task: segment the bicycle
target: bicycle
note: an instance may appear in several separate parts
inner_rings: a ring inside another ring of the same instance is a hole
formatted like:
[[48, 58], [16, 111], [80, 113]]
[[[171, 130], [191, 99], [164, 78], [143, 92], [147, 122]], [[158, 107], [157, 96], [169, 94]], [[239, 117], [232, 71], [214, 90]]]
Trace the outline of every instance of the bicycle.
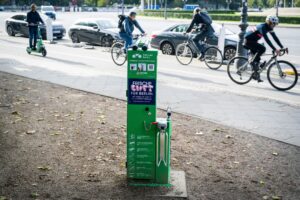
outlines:
[[[113, 62], [117, 65], [120, 66], [124, 65], [124, 64], [127, 60], [127, 54], [125, 51], [124, 44], [126, 43], [122, 40], [120, 39], [116, 39], [118, 40], [115, 40], [111, 48], [111, 54]], [[138, 50], [136, 49], [141, 48], [144, 46], [148, 47], [149, 43], [149, 39], [144, 36], [146, 35], [142, 34], [138, 34], [140, 35], [135, 35], [133, 39], [133, 44], [130, 48], [134, 49], [132, 50]]]
[[178, 45], [176, 49], [176, 57], [179, 63], [183, 65], [189, 65], [192, 61], [194, 57], [197, 57], [200, 61], [204, 61], [207, 67], [211, 69], [216, 70], [220, 68], [222, 66], [223, 62], [223, 57], [221, 52], [217, 47], [206, 44], [206, 39], [201, 43], [205, 45], [204, 55], [205, 54], [203, 59], [200, 59], [200, 54], [199, 56], [198, 50], [194, 43], [192, 39], [193, 35], [192, 34], [188, 34], [188, 40], [183, 43]]
[[[278, 56], [282, 56], [288, 52], [288, 48], [284, 49], [281, 49], [279, 55], [278, 55], [273, 51], [271, 55], [273, 56], [266, 62], [262, 68], [261, 66], [258, 72], [260, 74], [267, 69], [267, 78], [269, 83], [276, 89], [282, 91], [288, 90], [293, 88], [296, 84], [298, 80], [298, 73], [296, 69], [292, 64], [287, 61], [283, 60], [277, 60]], [[230, 79], [234, 82], [241, 85], [250, 82], [253, 77], [254, 72], [253, 67], [253, 62], [258, 54], [256, 54], [248, 59], [249, 58], [240, 56], [235, 57], [230, 60], [227, 66], [227, 72]], [[267, 55], [269, 54], [264, 54]]]

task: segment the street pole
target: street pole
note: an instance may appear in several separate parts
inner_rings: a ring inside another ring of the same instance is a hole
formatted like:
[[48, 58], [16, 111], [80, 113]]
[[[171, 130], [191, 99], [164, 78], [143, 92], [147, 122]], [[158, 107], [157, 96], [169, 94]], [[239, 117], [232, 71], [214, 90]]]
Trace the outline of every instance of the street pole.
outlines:
[[122, 14], [123, 16], [125, 12], [124, 11], [124, 0], [122, 0]]
[[167, 18], [167, 0], [165, 0], [165, 4], [164, 15], [166, 21]]
[[237, 51], [237, 56], [246, 56], [247, 54], [247, 50], [243, 47], [244, 37], [246, 30], [248, 26], [247, 19], [247, 0], [242, 0], [241, 20], [239, 25], [240, 29], [239, 35], [239, 39]]
[[279, 0], [276, 0], [276, 15], [278, 18], [278, 8]]

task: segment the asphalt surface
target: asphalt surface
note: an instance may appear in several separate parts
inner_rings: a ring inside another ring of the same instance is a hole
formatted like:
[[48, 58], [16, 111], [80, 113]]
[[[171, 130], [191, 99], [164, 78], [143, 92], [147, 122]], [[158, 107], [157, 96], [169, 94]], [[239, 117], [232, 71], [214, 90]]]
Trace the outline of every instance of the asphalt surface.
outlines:
[[[189, 66], [181, 66], [173, 56], [159, 55], [158, 78], [158, 107], [165, 108], [170, 105], [173, 110], [201, 117], [213, 121], [245, 130], [271, 138], [300, 146], [300, 82], [289, 92], [280, 92], [271, 87], [263, 74], [265, 82], [260, 84], [253, 81], [246, 85], [242, 86], [237, 85], [230, 81], [226, 73], [224, 65], [219, 71], [213, 71], [209, 69], [202, 63], [195, 61]], [[4, 30], [3, 19], [13, 13], [0, 13], [1, 28], [0, 33], [0, 70], [28, 77], [60, 84], [122, 99], [126, 99], [125, 93], [126, 87], [126, 67], [118, 67], [113, 64], [107, 49], [98, 47], [93, 49], [77, 48], [71, 44], [68, 38], [62, 40], [55, 44], [46, 44], [48, 53], [46, 58], [33, 55], [29, 56], [25, 51], [28, 42], [26, 38], [20, 37], [8, 37]], [[278, 28], [278, 34], [284, 43], [289, 43], [292, 54], [284, 58], [296, 64], [300, 62], [300, 57], [292, 53], [299, 51], [299, 42], [295, 37], [299, 36], [300, 29], [288, 28]], [[108, 13], [104, 14], [86, 13], [66, 13], [58, 16], [58, 20], [62, 22], [68, 28], [72, 22], [83, 16], [88, 17], [103, 16], [110, 19], [114, 14]], [[163, 21], [157, 20], [155, 24], [152, 19], [141, 19], [140, 22], [148, 32], [179, 22], [175, 20], [169, 21]], [[287, 32], [291, 34], [290, 38], [285, 41], [284, 37], [287, 36]], [[231, 25], [232, 29], [237, 27]]]

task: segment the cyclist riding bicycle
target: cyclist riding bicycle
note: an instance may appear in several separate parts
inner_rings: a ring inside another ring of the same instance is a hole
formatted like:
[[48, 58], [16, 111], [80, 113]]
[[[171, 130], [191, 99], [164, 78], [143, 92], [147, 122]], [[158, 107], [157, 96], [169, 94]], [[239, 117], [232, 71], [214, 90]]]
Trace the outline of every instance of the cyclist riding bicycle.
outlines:
[[[26, 20], [28, 24], [29, 30], [29, 46], [32, 50], [36, 50], [36, 46], [38, 34], [38, 24], [40, 21], [43, 25], [44, 23], [38, 12], [36, 10], [36, 6], [37, 5], [33, 4], [31, 6], [31, 11], [27, 13], [27, 17]], [[33, 40], [33, 44], [32, 42]]]
[[279, 24], [279, 20], [277, 16], [272, 16], [270, 15], [266, 17], [266, 22], [258, 25], [254, 27], [249, 31], [245, 33], [244, 47], [250, 50], [253, 55], [257, 54], [256, 58], [255, 58], [253, 64], [252, 62], [254, 72], [253, 77], [253, 79], [257, 80], [259, 82], [263, 82], [260, 78], [260, 74], [258, 72], [259, 68], [260, 68], [264, 67], [265, 63], [266, 62], [264, 62], [260, 64], [261, 55], [266, 51], [266, 49], [264, 45], [258, 43], [258, 39], [259, 40], [263, 37], [268, 44], [277, 55], [280, 53], [280, 49], [276, 49], [271, 42], [268, 37], [267, 34], [269, 32], [280, 48], [283, 49], [283, 46], [276, 35], [274, 31], [274, 27]]
[[211, 25], [212, 21], [208, 14], [204, 12], [203, 11], [202, 13], [200, 8], [195, 8], [194, 11], [193, 19], [185, 34], [191, 32], [194, 28], [195, 25], [199, 27], [201, 24], [200, 30], [192, 39], [194, 43], [195, 46], [197, 47], [201, 54], [200, 59], [203, 59], [204, 57], [205, 44], [200, 44], [199, 41], [205, 41], [203, 40], [207, 37], [212, 37], [215, 31]]
[[[145, 31], [143, 30], [139, 24], [136, 19], [136, 12], [130, 12], [129, 16], [122, 16], [120, 17], [119, 26], [120, 30], [119, 34], [121, 38], [125, 41], [125, 53], [129, 47], [133, 44], [133, 35], [134, 27], [138, 28], [143, 35], [145, 35]], [[120, 18], [123, 17], [122, 19]]]

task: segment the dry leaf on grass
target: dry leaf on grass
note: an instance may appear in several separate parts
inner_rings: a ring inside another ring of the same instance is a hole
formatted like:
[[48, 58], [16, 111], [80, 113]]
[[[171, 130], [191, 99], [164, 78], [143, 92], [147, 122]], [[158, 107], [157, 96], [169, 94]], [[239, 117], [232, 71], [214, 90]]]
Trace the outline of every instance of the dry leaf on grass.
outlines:
[[34, 130], [29, 130], [25, 132], [27, 133], [25, 134], [33, 134], [37, 132]]
[[51, 168], [48, 166], [38, 166], [37, 168], [40, 170], [45, 171], [49, 171]]

